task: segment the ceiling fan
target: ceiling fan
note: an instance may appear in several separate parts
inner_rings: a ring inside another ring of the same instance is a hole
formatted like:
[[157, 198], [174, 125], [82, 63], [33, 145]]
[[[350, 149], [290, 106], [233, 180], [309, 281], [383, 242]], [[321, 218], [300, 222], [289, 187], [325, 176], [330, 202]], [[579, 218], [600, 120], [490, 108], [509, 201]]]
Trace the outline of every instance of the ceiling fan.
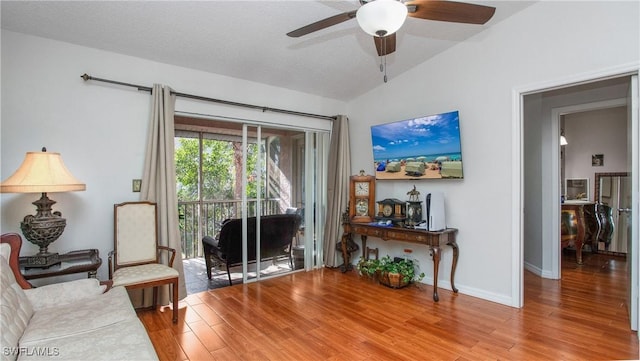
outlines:
[[396, 37], [395, 33], [402, 25], [407, 16], [421, 19], [472, 24], [484, 24], [495, 14], [495, 7], [460, 2], [432, 0], [409, 0], [405, 2], [398, 0], [359, 0], [361, 8], [326, 18], [287, 33], [291, 37], [299, 37], [356, 18], [362, 29], [374, 37], [374, 42], [379, 56], [384, 56], [394, 52], [396, 47]]

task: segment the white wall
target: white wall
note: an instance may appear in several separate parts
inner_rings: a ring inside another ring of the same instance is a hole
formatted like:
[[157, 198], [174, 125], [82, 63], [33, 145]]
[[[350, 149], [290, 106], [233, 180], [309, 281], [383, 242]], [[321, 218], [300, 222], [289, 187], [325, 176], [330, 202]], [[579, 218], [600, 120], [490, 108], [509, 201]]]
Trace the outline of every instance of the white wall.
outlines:
[[[20, 165], [27, 151], [39, 151], [44, 145], [51, 152], [60, 152], [70, 172], [88, 185], [85, 192], [49, 194], [58, 203], [53, 207], [67, 217], [67, 226], [62, 236], [49, 247], [51, 251], [64, 252], [77, 249], [98, 248], [104, 261], [97, 276], [104, 279], [107, 275], [106, 258], [113, 245], [113, 203], [138, 200], [138, 194], [131, 191], [131, 179], [141, 178], [150, 106], [150, 94], [135, 89], [95, 82], [84, 82], [80, 77], [84, 72], [97, 77], [150, 86], [154, 83], [165, 84], [180, 92], [271, 107], [325, 115], [345, 114], [346, 103], [283, 89], [216, 75], [12, 32], [2, 31], [1, 179], [5, 179]], [[283, 124], [291, 124], [319, 129], [330, 129], [330, 122], [311, 118], [303, 118], [194, 101], [177, 98], [176, 110]], [[31, 203], [40, 197], [36, 194], [1, 194], [1, 232], [20, 232], [19, 223], [25, 215], [35, 213], [35, 208]], [[38, 249], [25, 240], [21, 254], [34, 254]]]
[[[384, 84], [350, 103], [349, 108], [353, 173], [372, 163], [370, 132], [369, 125], [459, 109], [465, 178], [461, 181], [440, 180], [419, 182], [416, 186], [422, 194], [434, 189], [445, 192], [448, 226], [459, 228], [460, 259], [456, 276], [456, 284], [461, 292], [507, 304], [514, 304], [512, 273], [520, 271], [512, 268], [512, 228], [519, 220], [512, 217], [512, 177], [512, 122], [519, 120], [519, 114], [512, 114], [512, 92], [528, 85], [568, 79], [577, 75], [639, 62], [639, 2], [539, 2], [466, 42], [462, 43], [400, 76], [391, 76], [389, 83]], [[377, 183], [376, 198], [395, 197], [404, 199], [413, 182], [381, 182]], [[432, 276], [431, 261], [424, 247], [412, 246], [416, 252], [420, 251], [419, 261], [428, 276]], [[377, 242], [383, 253], [400, 254], [407, 243]], [[441, 285], [447, 286], [451, 251], [445, 250], [441, 264]], [[405, 50], [400, 43], [398, 47], [399, 57]], [[376, 246], [376, 242], [372, 239], [369, 246]]]
[[523, 170], [524, 186], [526, 191], [524, 195], [525, 220], [523, 224], [523, 255], [525, 267], [536, 274], [543, 274], [543, 244], [542, 240], [545, 226], [543, 219], [542, 205], [544, 197], [549, 195], [543, 192], [543, 179], [541, 175], [550, 164], [542, 161], [542, 155], [544, 151], [542, 139], [545, 122], [539, 121], [542, 117], [543, 107], [543, 98], [541, 94], [532, 94], [525, 97], [523, 108], [523, 133], [524, 165]]
[[[565, 178], [589, 178], [589, 190], [588, 195], [590, 200], [594, 201], [595, 173], [610, 172], [628, 172], [627, 165], [627, 107], [621, 107], [568, 114], [564, 118], [565, 135], [573, 140], [565, 146]], [[604, 154], [604, 162], [602, 166], [592, 166], [591, 154]]]

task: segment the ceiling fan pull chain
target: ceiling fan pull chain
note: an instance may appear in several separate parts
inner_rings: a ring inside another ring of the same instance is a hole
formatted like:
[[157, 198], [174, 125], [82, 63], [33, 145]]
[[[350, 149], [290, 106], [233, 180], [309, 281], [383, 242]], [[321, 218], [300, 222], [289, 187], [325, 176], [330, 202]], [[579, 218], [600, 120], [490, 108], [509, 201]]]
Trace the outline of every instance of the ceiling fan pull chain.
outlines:
[[[383, 60], [381, 55], [380, 58], [380, 72], [383, 72]], [[383, 38], [381, 38], [381, 42], [384, 49], [385, 43], [385, 39]]]
[[387, 64], [386, 59], [387, 57], [385, 53], [384, 58], [384, 75], [383, 80], [384, 78], [384, 83], [387, 83]]
[[[383, 72], [384, 70], [384, 74], [383, 79], [385, 84], [387, 81], [387, 77], [386, 70], [387, 66], [386, 61], [386, 51], [387, 47], [386, 42], [387, 40], [383, 33], [379, 33], [381, 34], [377, 34], [381, 37], [381, 45], [384, 54], [380, 56], [380, 62], [381, 60], [380, 67], [380, 71]], [[383, 64], [384, 61], [384, 66]]]

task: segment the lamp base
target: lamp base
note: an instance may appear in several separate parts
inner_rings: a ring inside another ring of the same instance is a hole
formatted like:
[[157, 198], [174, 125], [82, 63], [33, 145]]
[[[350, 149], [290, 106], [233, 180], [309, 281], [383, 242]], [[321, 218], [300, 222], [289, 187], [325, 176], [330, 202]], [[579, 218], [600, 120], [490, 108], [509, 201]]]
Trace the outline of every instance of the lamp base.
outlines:
[[58, 253], [52, 253], [48, 252], [48, 246], [60, 237], [66, 225], [66, 219], [61, 217], [60, 212], [52, 212], [52, 206], [56, 202], [48, 198], [46, 193], [42, 193], [41, 198], [32, 203], [37, 206], [37, 211], [36, 215], [27, 215], [21, 223], [21, 229], [24, 235], [27, 240], [40, 248], [40, 252], [32, 256], [25, 257], [23, 264], [25, 269], [34, 268], [47, 268], [61, 263]]
[[58, 253], [39, 253], [32, 256], [21, 258], [21, 264], [25, 269], [36, 268], [48, 268], [52, 266], [57, 265], [61, 263]]

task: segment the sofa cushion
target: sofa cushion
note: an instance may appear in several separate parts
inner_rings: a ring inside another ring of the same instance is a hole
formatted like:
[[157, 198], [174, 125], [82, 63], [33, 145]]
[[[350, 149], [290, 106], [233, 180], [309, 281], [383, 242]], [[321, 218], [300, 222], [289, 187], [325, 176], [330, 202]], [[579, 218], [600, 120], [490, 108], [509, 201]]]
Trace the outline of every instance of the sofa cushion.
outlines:
[[83, 334], [124, 321], [137, 318], [126, 291], [123, 287], [114, 287], [109, 291], [99, 296], [87, 299], [84, 301], [57, 307], [41, 309], [34, 314], [20, 341], [20, 347], [38, 346], [47, 340], [64, 338], [69, 336], [84, 338]]
[[0, 346], [2, 350], [1, 354], [2, 360], [15, 360], [16, 353], [11, 350], [16, 350], [20, 338], [26, 329], [34, 313], [32, 306], [21, 287], [18, 285], [6, 259], [0, 255], [0, 330]]
[[120, 268], [113, 273], [112, 282], [113, 280], [113, 286], [125, 286], [142, 282], [146, 282], [171, 278], [179, 276], [177, 270], [162, 264], [154, 263]]
[[[18, 360], [44, 360], [48, 361], [57, 360], [88, 360], [92, 361], [111, 360], [134, 360], [139, 361], [158, 360], [154, 348], [147, 335], [145, 328], [135, 316], [134, 318], [110, 326], [98, 328], [85, 333], [76, 337], [51, 338], [40, 342], [36, 346], [26, 347], [26, 350], [37, 350], [42, 352], [21, 353]], [[95, 309], [94, 313], [101, 313], [101, 309]]]
[[83, 279], [49, 285], [25, 290], [25, 294], [30, 300], [33, 307], [34, 311], [38, 311], [43, 308], [54, 307], [59, 307], [63, 305], [83, 300], [89, 298], [93, 298], [102, 294], [106, 290], [106, 285], [101, 285], [97, 279], [91, 278], [89, 279]]

